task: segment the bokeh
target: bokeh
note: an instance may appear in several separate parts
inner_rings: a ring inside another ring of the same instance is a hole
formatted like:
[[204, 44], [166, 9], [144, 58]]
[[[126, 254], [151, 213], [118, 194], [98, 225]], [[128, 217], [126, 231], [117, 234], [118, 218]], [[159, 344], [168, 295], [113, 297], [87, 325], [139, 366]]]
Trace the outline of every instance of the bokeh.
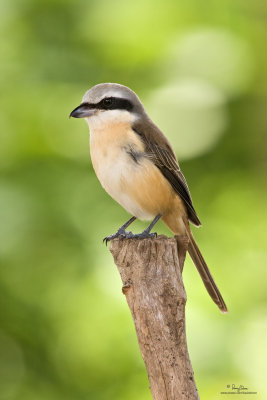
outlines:
[[[223, 316], [209, 298], [191, 261], [186, 261], [184, 279], [188, 300], [186, 314], [189, 350], [201, 399], [209, 400], [227, 398], [219, 393], [231, 385], [242, 385], [259, 394], [242, 396], [243, 399], [266, 399], [267, 320], [266, 283], [267, 252], [266, 245], [266, 189], [267, 25], [267, 3], [259, 0], [186, 0], [135, 0], [75, 0], [2, 0], [0, 6], [0, 72], [1, 92], [0, 105], [1, 127], [0, 166], [0, 400], [143, 400], [151, 398], [145, 369], [139, 350], [131, 317], [121, 290], [121, 282], [109, 251], [102, 243], [102, 238], [115, 231], [128, 217], [127, 213], [103, 191], [93, 171], [89, 155], [88, 128], [82, 120], [67, 119], [70, 111], [78, 105], [85, 91], [99, 82], [116, 82], [127, 85], [138, 93], [150, 115], [172, 142], [190, 187], [195, 206], [203, 225], [194, 234], [229, 307], [229, 314]], [[134, 226], [136, 233], [144, 228], [146, 223], [137, 221]], [[169, 231], [159, 222], [156, 231], [170, 235]]]

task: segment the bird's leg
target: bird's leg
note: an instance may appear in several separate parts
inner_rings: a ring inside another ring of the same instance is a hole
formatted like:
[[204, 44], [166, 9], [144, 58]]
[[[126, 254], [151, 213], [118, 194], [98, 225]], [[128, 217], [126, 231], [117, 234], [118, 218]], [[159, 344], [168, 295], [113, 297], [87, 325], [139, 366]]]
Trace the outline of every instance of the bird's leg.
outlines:
[[105, 242], [107, 246], [107, 242], [115, 238], [120, 237], [125, 238], [129, 236], [130, 237], [132, 237], [132, 232], [126, 232], [125, 230], [131, 223], [135, 221], [136, 217], [131, 217], [125, 224], [121, 226], [115, 234], [111, 235], [108, 236], [103, 239], [103, 242]]
[[136, 238], [141, 238], [139, 239], [148, 238], [153, 238], [157, 236], [157, 232], [151, 233], [150, 232], [153, 227], [158, 221], [162, 216], [162, 214], [158, 214], [153, 220], [150, 224], [144, 231], [139, 234], [133, 234], [130, 236], [127, 237]]
[[111, 240], [118, 237], [125, 238], [135, 238], [139, 239], [148, 238], [153, 238], [157, 236], [157, 232], [151, 233], [150, 232], [153, 227], [158, 221], [162, 216], [162, 214], [158, 214], [144, 231], [139, 234], [134, 234], [131, 232], [126, 232], [125, 230], [136, 218], [137, 217], [133, 217], [122, 226], [115, 234], [105, 237], [102, 241], [106, 243]]

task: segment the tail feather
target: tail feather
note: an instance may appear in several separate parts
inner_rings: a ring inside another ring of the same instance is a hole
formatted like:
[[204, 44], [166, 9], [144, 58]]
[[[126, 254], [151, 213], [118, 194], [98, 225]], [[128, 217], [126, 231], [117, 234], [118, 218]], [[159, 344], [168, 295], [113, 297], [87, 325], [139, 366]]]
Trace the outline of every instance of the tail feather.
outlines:
[[191, 257], [201, 277], [206, 288], [212, 299], [218, 306], [220, 310], [224, 313], [228, 313], [227, 307], [219, 290], [216, 284], [202, 255], [199, 249], [189, 228], [188, 231], [189, 241], [188, 250]]

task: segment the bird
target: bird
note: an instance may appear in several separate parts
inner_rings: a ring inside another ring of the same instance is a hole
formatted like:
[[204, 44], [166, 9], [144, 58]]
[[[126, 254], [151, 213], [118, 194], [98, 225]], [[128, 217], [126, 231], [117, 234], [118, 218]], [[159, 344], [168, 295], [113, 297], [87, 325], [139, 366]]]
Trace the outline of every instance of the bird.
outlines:
[[[84, 118], [88, 123], [90, 134], [90, 153], [93, 167], [101, 184], [108, 194], [133, 216], [114, 233], [104, 238], [105, 243], [115, 238], [140, 238], [155, 237], [157, 233], [151, 233], [152, 229], [160, 218], [175, 235], [185, 235], [189, 238], [188, 251], [198, 271], [211, 298], [223, 313], [228, 312], [227, 307], [194, 238], [190, 226], [190, 222], [198, 228], [201, 224], [194, 207], [188, 185], [179, 165], [175, 154], [167, 138], [150, 118], [137, 94], [126, 86], [116, 83], [100, 83], [89, 89], [84, 95], [80, 104], [70, 113], [69, 118]], [[134, 234], [126, 229], [136, 219], [152, 221], [144, 231], [138, 234]]]

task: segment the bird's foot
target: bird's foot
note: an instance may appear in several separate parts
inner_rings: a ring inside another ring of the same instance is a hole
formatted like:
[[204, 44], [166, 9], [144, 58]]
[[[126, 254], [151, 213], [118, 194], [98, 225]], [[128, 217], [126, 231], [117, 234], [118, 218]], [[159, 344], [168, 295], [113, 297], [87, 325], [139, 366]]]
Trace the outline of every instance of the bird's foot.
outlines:
[[144, 231], [138, 234], [132, 234], [131, 238], [142, 239], [149, 238], [153, 238], [157, 237], [157, 233], [155, 232], [151, 233], [147, 230], [144, 230]]
[[103, 242], [107, 245], [108, 242], [113, 239], [118, 238], [123, 239], [127, 238], [131, 238], [135, 236], [134, 235], [131, 231], [126, 231], [123, 229], [119, 229], [115, 234], [111, 235], [108, 236], [103, 239]]
[[147, 230], [145, 230], [142, 232], [138, 234], [134, 234], [130, 231], [127, 231], [119, 229], [115, 234], [111, 235], [108, 236], [103, 239], [103, 241], [107, 246], [107, 243], [111, 240], [116, 238], [125, 239], [133, 238], [140, 239], [149, 238], [153, 238], [157, 237], [157, 232], [151, 233]]

